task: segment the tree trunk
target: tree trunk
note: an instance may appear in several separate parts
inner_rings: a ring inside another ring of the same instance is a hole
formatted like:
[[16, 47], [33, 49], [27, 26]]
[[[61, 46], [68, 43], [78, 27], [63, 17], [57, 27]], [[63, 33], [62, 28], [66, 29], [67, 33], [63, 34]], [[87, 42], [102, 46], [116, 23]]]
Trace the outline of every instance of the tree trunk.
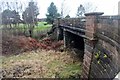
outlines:
[[30, 24], [30, 30], [29, 28], [30, 37], [33, 37], [33, 34], [34, 24]]

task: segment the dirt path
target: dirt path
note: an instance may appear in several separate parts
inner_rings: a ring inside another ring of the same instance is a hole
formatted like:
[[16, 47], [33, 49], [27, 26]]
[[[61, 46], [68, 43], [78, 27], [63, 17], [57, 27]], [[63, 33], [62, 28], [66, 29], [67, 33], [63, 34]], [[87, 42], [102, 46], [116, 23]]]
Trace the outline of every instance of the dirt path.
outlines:
[[71, 55], [71, 53], [66, 51], [67, 52], [58, 52], [60, 51], [55, 52], [54, 50], [50, 50], [46, 51], [46, 50], [39, 49], [35, 51], [23, 52], [25, 53], [21, 54], [7, 57], [3, 57], [1, 58], [2, 60], [2, 69], [3, 67], [2, 71], [3, 77], [11, 78], [15, 77], [26, 78], [53, 78], [58, 77], [63, 78], [76, 77], [80, 77], [81, 69], [81, 64], [79, 60], [80, 59], [74, 58], [76, 57], [75, 55]]

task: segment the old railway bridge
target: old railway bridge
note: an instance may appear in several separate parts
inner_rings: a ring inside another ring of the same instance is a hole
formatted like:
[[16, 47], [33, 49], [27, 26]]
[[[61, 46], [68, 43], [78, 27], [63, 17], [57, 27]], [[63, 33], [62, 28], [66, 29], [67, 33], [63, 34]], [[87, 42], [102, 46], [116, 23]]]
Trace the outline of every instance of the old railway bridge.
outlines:
[[64, 46], [67, 47], [72, 46], [78, 49], [79, 49], [83, 50], [84, 54], [83, 57], [82, 72], [81, 77], [84, 78], [109, 78], [113, 79], [118, 73], [120, 70], [120, 16], [102, 16], [103, 13], [95, 12], [93, 13], [87, 13], [84, 18], [75, 18], [63, 19], [59, 19], [55, 22], [57, 27], [57, 35], [58, 39], [63, 39], [64, 41]]

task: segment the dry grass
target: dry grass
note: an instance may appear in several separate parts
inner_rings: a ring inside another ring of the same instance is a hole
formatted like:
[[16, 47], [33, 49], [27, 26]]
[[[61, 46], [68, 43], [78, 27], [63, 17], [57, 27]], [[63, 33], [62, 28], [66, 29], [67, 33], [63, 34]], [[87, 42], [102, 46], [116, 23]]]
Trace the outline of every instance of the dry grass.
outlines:
[[67, 52], [56, 52], [51, 50], [47, 51], [39, 49], [40, 50], [34, 51], [26, 52], [22, 54], [6, 57], [2, 57], [2, 61], [3, 75], [5, 77], [13, 78], [14, 77], [20, 77], [24, 78], [22, 77], [29, 78], [53, 78], [57, 77], [64, 78], [69, 78], [70, 76], [74, 76], [79, 74], [80, 76], [81, 70], [81, 64], [79, 60], [80, 59], [75, 58], [75, 56], [73, 55], [70, 54], [72, 53], [65, 51]]

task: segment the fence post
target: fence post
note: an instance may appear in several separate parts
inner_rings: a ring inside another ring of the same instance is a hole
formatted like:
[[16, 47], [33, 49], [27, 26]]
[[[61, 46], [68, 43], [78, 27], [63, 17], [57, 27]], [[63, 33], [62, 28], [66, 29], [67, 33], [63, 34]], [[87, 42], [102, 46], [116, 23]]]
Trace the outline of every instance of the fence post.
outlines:
[[70, 43], [68, 32], [64, 29], [63, 32], [63, 36], [64, 44], [64, 48], [67, 48]]

